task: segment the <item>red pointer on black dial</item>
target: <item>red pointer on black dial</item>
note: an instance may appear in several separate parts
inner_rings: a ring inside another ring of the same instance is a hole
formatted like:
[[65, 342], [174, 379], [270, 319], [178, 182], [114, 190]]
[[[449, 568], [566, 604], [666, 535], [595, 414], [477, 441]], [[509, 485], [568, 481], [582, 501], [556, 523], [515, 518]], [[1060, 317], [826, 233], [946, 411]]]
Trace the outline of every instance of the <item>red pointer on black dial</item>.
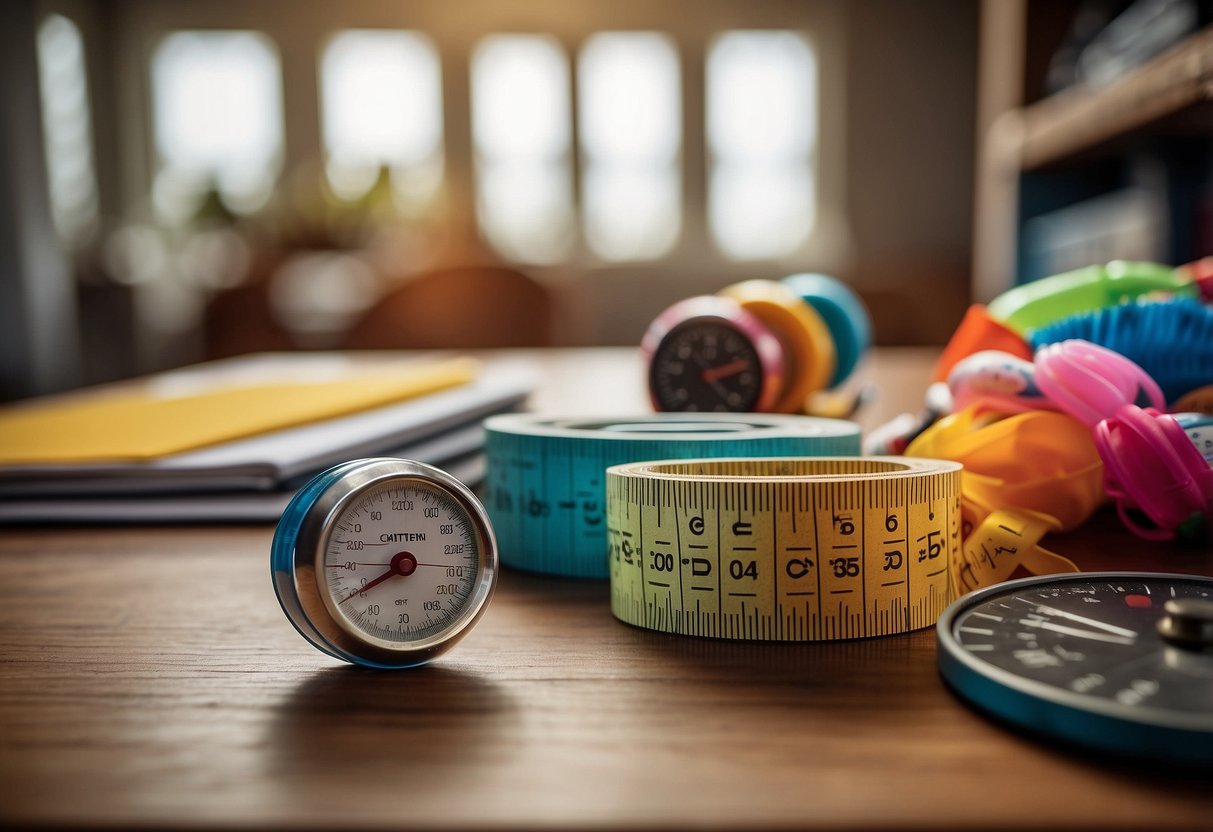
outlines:
[[737, 359], [726, 364], [712, 368], [702, 370], [701, 377], [704, 382], [710, 384], [744, 371], [750, 367], [750, 362], [744, 359]]

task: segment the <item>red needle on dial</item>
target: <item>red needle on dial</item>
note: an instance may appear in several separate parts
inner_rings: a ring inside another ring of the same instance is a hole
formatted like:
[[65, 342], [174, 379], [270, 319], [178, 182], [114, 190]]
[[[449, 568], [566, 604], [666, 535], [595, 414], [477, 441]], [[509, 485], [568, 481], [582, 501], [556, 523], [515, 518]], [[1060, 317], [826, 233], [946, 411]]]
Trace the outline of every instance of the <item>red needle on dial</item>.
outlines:
[[406, 577], [414, 573], [418, 565], [416, 557], [412, 554], [406, 551], [396, 554], [392, 559], [387, 570], [375, 578], [369, 581], [342, 599], [341, 604], [367, 591], [394, 576], [398, 575]]
[[721, 379], [745, 371], [749, 366], [749, 362], [743, 359], [738, 359], [726, 364], [716, 367], [703, 370], [701, 375], [702, 379], [705, 383], [713, 383]]

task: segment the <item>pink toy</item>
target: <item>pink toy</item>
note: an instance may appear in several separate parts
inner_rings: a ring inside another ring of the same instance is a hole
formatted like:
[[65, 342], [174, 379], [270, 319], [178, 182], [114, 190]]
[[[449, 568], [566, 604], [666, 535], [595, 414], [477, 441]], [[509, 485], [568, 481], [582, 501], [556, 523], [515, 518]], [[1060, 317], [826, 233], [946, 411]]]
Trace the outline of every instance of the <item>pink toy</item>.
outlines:
[[1116, 352], [1086, 341], [1074, 339], [1043, 346], [1035, 355], [1035, 382], [1042, 392], [1062, 410], [1092, 427], [1113, 414], [1123, 405], [1131, 404], [1165, 410], [1165, 400], [1159, 386], [1140, 366]]
[[[1174, 417], [1155, 410], [1125, 403], [1110, 417], [1099, 422], [1094, 429], [1095, 443], [1105, 467], [1105, 490], [1116, 502], [1119, 515], [1129, 529], [1142, 538], [1160, 540], [1172, 539], [1178, 531], [1187, 531], [1196, 518], [1213, 522], [1213, 471]], [[1140, 509], [1157, 527], [1143, 526], [1129, 514], [1129, 509]]]

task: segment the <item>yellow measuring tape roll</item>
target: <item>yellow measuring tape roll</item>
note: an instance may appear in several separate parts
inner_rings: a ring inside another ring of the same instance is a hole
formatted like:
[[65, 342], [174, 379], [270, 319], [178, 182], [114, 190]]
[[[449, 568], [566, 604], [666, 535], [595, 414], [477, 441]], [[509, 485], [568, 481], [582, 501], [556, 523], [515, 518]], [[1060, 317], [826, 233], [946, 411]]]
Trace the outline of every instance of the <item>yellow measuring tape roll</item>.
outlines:
[[952, 598], [949, 570], [960, 558], [960, 464], [947, 461], [898, 457], [688, 459], [619, 465], [607, 469], [607, 514], [612, 612], [625, 623], [670, 633], [769, 641], [810, 641], [886, 635], [931, 626]]

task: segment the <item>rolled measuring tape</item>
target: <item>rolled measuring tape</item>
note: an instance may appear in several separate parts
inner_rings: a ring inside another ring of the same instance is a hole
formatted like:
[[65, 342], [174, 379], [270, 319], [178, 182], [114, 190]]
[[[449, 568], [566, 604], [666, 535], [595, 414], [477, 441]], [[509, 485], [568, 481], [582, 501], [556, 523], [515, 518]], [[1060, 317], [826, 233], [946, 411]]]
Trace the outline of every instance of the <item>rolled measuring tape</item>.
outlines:
[[654, 414], [611, 420], [541, 418], [528, 413], [494, 416], [485, 421], [487, 469], [483, 497], [495, 530], [501, 561], [510, 567], [552, 575], [604, 579], [608, 577], [606, 519], [605, 472], [609, 466], [654, 459], [721, 457], [830, 456], [859, 454], [860, 432], [854, 423], [838, 420], [774, 414]]
[[823, 274], [801, 273], [783, 278], [781, 282], [797, 294], [814, 309], [826, 324], [835, 348], [835, 371], [827, 386], [834, 387], [845, 381], [871, 345], [871, 321], [863, 301], [850, 287], [835, 278]]
[[792, 413], [802, 412], [809, 395], [830, 385], [835, 373], [836, 351], [827, 325], [817, 311], [789, 286], [775, 281], [753, 279], [730, 285], [719, 291], [718, 296], [734, 300], [764, 323], [785, 347], [785, 387], [772, 408], [775, 412]]
[[953, 597], [949, 571], [960, 556], [960, 463], [899, 457], [836, 457], [832, 458], [751, 458], [650, 462], [616, 466], [607, 470], [607, 513], [612, 611], [623, 622], [668, 633], [765, 641], [810, 641], [857, 638], [898, 633], [932, 626]]

